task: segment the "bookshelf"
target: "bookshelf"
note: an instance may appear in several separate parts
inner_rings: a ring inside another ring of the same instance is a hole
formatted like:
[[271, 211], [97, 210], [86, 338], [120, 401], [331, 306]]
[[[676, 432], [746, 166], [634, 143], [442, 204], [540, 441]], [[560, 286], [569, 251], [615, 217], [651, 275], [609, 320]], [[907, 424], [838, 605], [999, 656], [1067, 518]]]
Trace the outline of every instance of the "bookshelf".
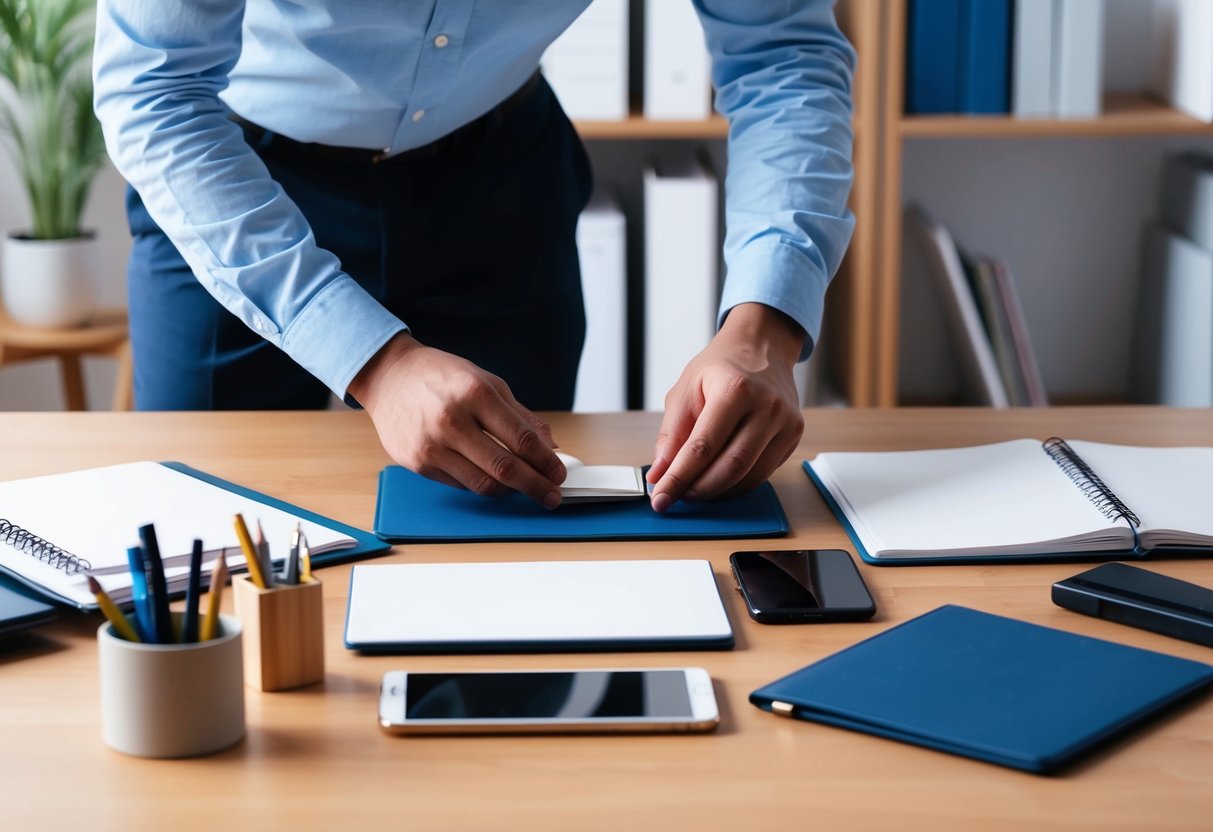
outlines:
[[[853, 240], [828, 294], [819, 359], [829, 365], [829, 373], [851, 403], [868, 403], [873, 397], [874, 340], [872, 333], [871, 313], [878, 246], [876, 220], [880, 206], [878, 169], [880, 148], [881, 84], [880, 63], [862, 57], [880, 55], [884, 0], [839, 0], [836, 11], [840, 26], [855, 47], [860, 57], [853, 84], [854, 180], [849, 204], [857, 219]], [[728, 137], [728, 120], [715, 114], [706, 119], [684, 121], [648, 120], [636, 108], [627, 119], [616, 121], [576, 121], [576, 129], [583, 140], [596, 143], [690, 142], [721, 142]], [[632, 78], [634, 100], [639, 92], [638, 79]]]
[[[879, 36], [865, 44], [875, 43], [880, 57], [880, 115], [873, 142], [879, 146], [877, 208], [870, 215], [859, 215], [860, 222], [875, 229], [875, 250], [872, 258], [855, 258], [865, 268], [849, 276], [852, 294], [870, 299], [866, 318], [856, 309], [848, 323], [871, 339], [867, 352], [853, 352], [851, 357], [867, 363], [868, 379], [846, 386], [847, 399], [852, 406], [892, 407], [898, 405], [899, 338], [902, 274], [903, 145], [906, 140], [959, 139], [1098, 139], [1147, 136], [1213, 138], [1213, 127], [1140, 94], [1114, 94], [1105, 97], [1103, 113], [1092, 119], [1017, 118], [1004, 115], [908, 115], [904, 113], [907, 0], [874, 0], [862, 11], [880, 18]], [[864, 374], [859, 369], [844, 378], [849, 382]], [[873, 203], [862, 199], [856, 209], [871, 207]], [[862, 245], [858, 236], [851, 247]], [[861, 160], [857, 152], [857, 177]]]

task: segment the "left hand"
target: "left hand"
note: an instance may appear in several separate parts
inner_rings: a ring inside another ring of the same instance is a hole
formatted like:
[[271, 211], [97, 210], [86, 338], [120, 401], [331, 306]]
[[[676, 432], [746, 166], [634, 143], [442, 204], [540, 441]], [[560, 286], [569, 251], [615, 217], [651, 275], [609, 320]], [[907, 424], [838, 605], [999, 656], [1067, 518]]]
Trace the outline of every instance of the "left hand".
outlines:
[[662, 513], [681, 498], [690, 501], [728, 496], [749, 490], [764, 482], [791, 454], [802, 436], [804, 425], [792, 372], [805, 337], [802, 329], [782, 312], [758, 303], [746, 303], [733, 308], [711, 343], [689, 363], [665, 399], [665, 413], [656, 441], [655, 458], [646, 480], [654, 486], [651, 496], [653, 509]]

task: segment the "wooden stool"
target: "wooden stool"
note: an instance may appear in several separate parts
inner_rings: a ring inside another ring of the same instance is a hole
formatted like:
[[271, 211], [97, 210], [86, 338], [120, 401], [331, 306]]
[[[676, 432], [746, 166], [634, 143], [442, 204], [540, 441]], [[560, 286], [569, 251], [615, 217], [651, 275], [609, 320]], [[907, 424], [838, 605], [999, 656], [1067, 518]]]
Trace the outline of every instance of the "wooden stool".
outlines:
[[133, 401], [132, 362], [126, 310], [102, 310], [97, 312], [89, 323], [75, 328], [44, 328], [24, 326], [13, 321], [4, 310], [0, 308], [0, 367], [20, 362], [56, 356], [60, 363], [67, 410], [78, 411], [86, 409], [85, 391], [80, 359], [84, 354], [113, 357], [118, 363], [112, 406], [113, 410], [131, 410]]

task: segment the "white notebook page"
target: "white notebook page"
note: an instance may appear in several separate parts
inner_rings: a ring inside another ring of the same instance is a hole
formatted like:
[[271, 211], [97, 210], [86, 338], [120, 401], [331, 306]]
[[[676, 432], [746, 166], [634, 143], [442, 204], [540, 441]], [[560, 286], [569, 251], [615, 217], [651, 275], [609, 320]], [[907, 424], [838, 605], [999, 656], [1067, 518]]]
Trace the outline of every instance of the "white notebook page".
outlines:
[[[241, 512], [256, 537], [256, 522], [260, 520], [275, 559], [285, 555], [297, 518], [289, 513], [218, 487], [155, 462], [144, 461], [0, 483], [0, 516], [25, 530], [88, 561], [103, 587], [119, 602], [128, 597], [127, 548], [139, 544], [138, 528], [153, 522], [168, 578], [184, 576], [194, 537], [201, 538], [208, 554], [225, 548], [229, 566], [239, 567], [244, 563], [233, 524], [234, 515]], [[0, 565], [81, 603], [92, 604], [83, 575], [72, 576], [39, 563], [35, 558], [0, 542]], [[355, 541], [340, 532], [309, 521], [302, 522], [312, 552], [337, 549], [355, 545]]]
[[1114, 529], [1042, 449], [1040, 440], [1027, 439], [962, 448], [876, 453], [821, 453], [811, 464], [839, 502], [870, 554], [877, 557], [963, 553], [1011, 553], [1048, 552], [1064, 541], [1071, 550], [1096, 550], [1131, 545], [1132, 536], [1127, 529]]

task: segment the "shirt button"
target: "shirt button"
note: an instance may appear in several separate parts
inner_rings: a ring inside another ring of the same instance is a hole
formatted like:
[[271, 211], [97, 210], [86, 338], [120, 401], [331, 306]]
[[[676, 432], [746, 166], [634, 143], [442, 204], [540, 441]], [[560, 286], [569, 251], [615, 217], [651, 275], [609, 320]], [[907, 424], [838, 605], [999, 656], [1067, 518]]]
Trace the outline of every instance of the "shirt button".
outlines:
[[439, 34], [434, 40], [434, 45], [438, 48], [444, 48], [448, 45], [450, 41], [449, 37], [444, 34]]
[[259, 317], [255, 317], [253, 321], [255, 329], [260, 332], [266, 332], [266, 324], [263, 318]]
[[423, 109], [414, 112], [411, 117], [413, 122], [420, 122], [425, 116], [427, 112]]

